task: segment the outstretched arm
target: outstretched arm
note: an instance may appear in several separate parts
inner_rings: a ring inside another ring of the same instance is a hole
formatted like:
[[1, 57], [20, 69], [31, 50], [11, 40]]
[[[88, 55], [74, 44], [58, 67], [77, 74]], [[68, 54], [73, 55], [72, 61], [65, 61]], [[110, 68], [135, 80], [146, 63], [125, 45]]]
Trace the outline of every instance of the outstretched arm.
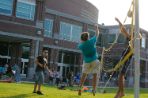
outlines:
[[98, 37], [100, 32], [99, 31], [98, 24], [95, 24], [96, 32], [96, 37]]
[[123, 25], [118, 18], [115, 18], [115, 20], [119, 23], [121, 32], [129, 39], [131, 39], [130, 36], [130, 34], [128, 33]]
[[46, 63], [46, 68], [50, 74], [50, 72], [51, 72]]

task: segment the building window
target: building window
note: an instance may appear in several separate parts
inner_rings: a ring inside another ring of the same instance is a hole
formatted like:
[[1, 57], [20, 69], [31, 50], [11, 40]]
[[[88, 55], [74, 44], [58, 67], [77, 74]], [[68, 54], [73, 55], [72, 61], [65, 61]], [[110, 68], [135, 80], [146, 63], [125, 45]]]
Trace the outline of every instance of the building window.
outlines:
[[119, 43], [124, 43], [126, 39], [125, 38], [123, 34], [119, 34], [117, 41]]
[[93, 29], [88, 29], [88, 31], [90, 35], [89, 34], [90, 38], [94, 36], [95, 36], [96, 31]]
[[61, 39], [67, 40], [70, 41], [79, 42], [80, 40], [80, 35], [82, 31], [82, 27], [80, 26], [78, 26], [76, 25], [63, 22], [61, 22], [60, 25], [60, 33]]
[[108, 37], [108, 43], [113, 43], [114, 42], [116, 38], [116, 34], [109, 34]]
[[6, 43], [0, 43], [0, 55], [4, 56], [8, 56], [9, 54], [9, 45]]
[[78, 65], [79, 63], [79, 58], [80, 60], [79, 55], [80, 54], [76, 53], [67, 51], [61, 51], [59, 52], [58, 61], [60, 63], [74, 65]]
[[60, 35], [62, 39], [70, 41], [71, 33], [71, 25], [67, 23], [61, 22], [60, 25]]
[[53, 20], [49, 19], [45, 19], [44, 24], [44, 36], [47, 37], [52, 37], [52, 33], [53, 25]]
[[64, 62], [62, 60], [62, 51], [59, 51], [58, 58], [58, 62], [60, 63]]
[[13, 14], [12, 13], [13, 4], [13, 0], [0, 0], [0, 14], [9, 15]]
[[29, 57], [30, 47], [28, 46], [22, 46], [22, 58], [28, 59]]
[[144, 82], [146, 73], [146, 61], [142, 60], [140, 60], [140, 82]]
[[81, 41], [80, 40], [80, 35], [82, 31], [82, 27], [76, 25], [72, 25], [72, 41], [77, 42]]
[[28, 0], [18, 0], [17, 3], [16, 13], [16, 17], [29, 20], [34, 20], [35, 12], [35, 0], [30, 0], [32, 1]]
[[143, 36], [141, 42], [141, 46], [142, 48], [146, 48], [146, 40], [145, 36]]
[[102, 34], [100, 33], [98, 37], [97, 44], [97, 46], [101, 46], [102, 44]]

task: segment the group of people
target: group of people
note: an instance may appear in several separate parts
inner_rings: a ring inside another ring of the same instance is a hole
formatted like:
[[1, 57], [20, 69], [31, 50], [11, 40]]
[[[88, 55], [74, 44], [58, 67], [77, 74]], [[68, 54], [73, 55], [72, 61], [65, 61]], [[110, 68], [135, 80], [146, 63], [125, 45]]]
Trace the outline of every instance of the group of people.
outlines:
[[61, 76], [60, 72], [53, 70], [51, 70], [49, 74], [49, 85], [55, 85], [56, 83], [57, 87], [62, 79], [62, 74]]
[[[93, 90], [92, 88], [92, 93], [95, 97], [97, 82], [97, 81], [99, 78], [101, 68], [101, 64], [99, 60], [98, 59], [98, 55], [97, 51], [96, 44], [99, 34], [98, 24], [97, 26], [96, 24], [96, 35], [94, 37], [90, 38], [89, 37], [89, 33], [87, 32], [82, 32], [81, 37], [81, 42], [78, 46], [78, 47], [81, 51], [83, 56], [83, 61], [84, 61], [82, 69], [82, 74], [79, 85], [78, 95], [81, 95], [82, 93], [82, 91], [83, 85], [88, 74], [91, 73], [93, 74], [92, 84]], [[40, 87], [41, 89], [41, 85], [43, 82], [44, 78], [43, 71], [46, 69], [50, 72], [48, 73], [52, 73], [53, 72], [49, 70], [47, 64], [47, 59], [46, 59], [48, 55], [48, 51], [47, 49], [43, 49], [42, 54], [42, 56], [38, 56], [36, 60], [37, 67], [36, 68], [35, 80], [34, 89], [33, 93], [36, 93], [42, 95], [43, 93], [42, 94]], [[129, 64], [130, 60], [132, 56], [131, 56], [127, 62], [124, 64], [127, 65], [123, 67], [121, 73], [119, 75], [119, 83], [118, 81], [119, 90], [118, 90], [116, 95], [115, 98], [120, 98], [124, 96], [124, 83], [125, 73]], [[130, 41], [130, 37], [127, 34], [129, 34], [126, 30], [123, 25], [120, 24], [121, 33], [122, 31], [124, 35], [125, 33], [126, 35], [124, 36], [126, 37], [128, 41]], [[129, 52], [130, 48], [128, 48], [128, 50], [123, 56]], [[52, 80], [54, 76], [51, 74], [52, 78], [51, 80]], [[71, 80], [70, 78], [69, 83]], [[71, 85], [70, 82], [69, 84]], [[37, 88], [38, 85], [38, 90]]]
[[5, 63], [7, 64], [2, 64], [0, 67], [0, 81], [10, 82], [14, 81], [18, 83], [19, 82], [21, 81], [20, 74], [20, 69], [18, 65], [16, 64], [12, 65]]
[[63, 77], [60, 72], [54, 70], [50, 70], [52, 71], [49, 73], [49, 85], [55, 85], [56, 83], [56, 86], [59, 86], [59, 84], [62, 84], [66, 86], [71, 86], [72, 87], [74, 85], [78, 85], [80, 81], [80, 73], [77, 73], [74, 75], [73, 71], [69, 71], [66, 75], [66, 76]]

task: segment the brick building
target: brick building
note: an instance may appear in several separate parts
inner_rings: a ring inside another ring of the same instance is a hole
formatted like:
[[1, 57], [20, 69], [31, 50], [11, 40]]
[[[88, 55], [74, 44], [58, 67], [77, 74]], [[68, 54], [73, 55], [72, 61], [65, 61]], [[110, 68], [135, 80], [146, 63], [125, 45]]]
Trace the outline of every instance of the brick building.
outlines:
[[[80, 72], [81, 68], [80, 66], [82, 63], [82, 57], [80, 52], [77, 48], [77, 44], [79, 43], [80, 39], [80, 33], [84, 31], [89, 31], [92, 37], [95, 33], [94, 23], [98, 22], [98, 14], [99, 12], [97, 8], [86, 0], [0, 0], [0, 64], [7, 63], [12, 64], [16, 63], [20, 66], [21, 70], [21, 74], [23, 78], [32, 79], [33, 77], [35, 66], [34, 61], [36, 57], [40, 55], [42, 47], [47, 47], [49, 50], [49, 55], [48, 59], [49, 63], [49, 67], [59, 70], [63, 77], [71, 70], [75, 73]], [[106, 48], [110, 45], [116, 37], [119, 30], [118, 26], [110, 26], [98, 25], [101, 33], [98, 40], [97, 44], [98, 48], [98, 52], [101, 53], [101, 48], [105, 46]], [[148, 45], [147, 36], [147, 31], [141, 30], [144, 37], [141, 42], [141, 74], [142, 79], [141, 80], [141, 87], [148, 87], [148, 68], [147, 49]], [[122, 52], [124, 48], [124, 37], [121, 35], [117, 43], [114, 47], [115, 49], [109, 56], [113, 57], [114, 59], [118, 61]], [[132, 77], [132, 73], [127, 73]], [[127, 25], [128, 30], [130, 26]], [[130, 70], [133, 70], [132, 66]], [[133, 71], [128, 71], [131, 72]]]

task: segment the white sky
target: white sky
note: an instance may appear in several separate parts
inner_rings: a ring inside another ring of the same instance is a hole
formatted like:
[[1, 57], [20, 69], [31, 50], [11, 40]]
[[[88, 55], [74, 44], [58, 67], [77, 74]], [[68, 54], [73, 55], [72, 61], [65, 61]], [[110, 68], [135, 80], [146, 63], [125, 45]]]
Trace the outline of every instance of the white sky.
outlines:
[[[123, 22], [126, 16], [132, 1], [133, 0], [87, 0], [90, 2], [94, 5], [99, 9], [99, 19], [98, 17], [99, 21], [98, 20], [99, 24], [104, 23], [106, 25], [113, 25], [117, 24], [117, 23], [114, 18], [117, 17], [122, 21], [120, 22]], [[140, 27], [148, 31], [148, 11], [147, 13], [148, 7], [148, 0], [139, 0], [139, 19]], [[130, 23], [130, 18], [128, 18], [126, 23]]]

